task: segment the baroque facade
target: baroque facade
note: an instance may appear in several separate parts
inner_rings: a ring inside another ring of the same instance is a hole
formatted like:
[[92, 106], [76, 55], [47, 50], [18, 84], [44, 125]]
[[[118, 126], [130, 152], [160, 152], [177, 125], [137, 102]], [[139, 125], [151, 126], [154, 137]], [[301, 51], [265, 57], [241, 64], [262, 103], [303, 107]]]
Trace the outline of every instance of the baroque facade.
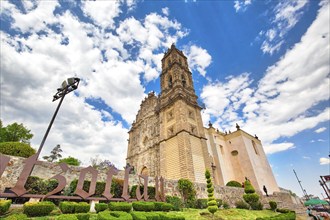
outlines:
[[212, 171], [215, 184], [222, 186], [232, 180], [243, 182], [247, 177], [256, 188], [262, 191], [263, 185], [267, 187], [269, 193], [279, 190], [261, 143], [258, 138], [247, 133], [236, 126], [237, 130], [228, 134], [220, 132], [209, 124], [208, 129], [203, 126], [201, 114], [201, 108], [198, 104], [193, 84], [192, 75], [188, 67], [187, 57], [173, 45], [164, 55], [162, 62], [162, 72], [160, 76], [161, 92], [157, 97], [152, 91], [142, 102], [134, 122], [129, 132], [129, 139], [127, 155], [127, 163], [134, 167], [136, 173], [152, 176], [162, 176], [167, 179], [177, 180], [181, 178], [189, 179], [194, 182], [205, 183], [204, 173], [206, 169]]

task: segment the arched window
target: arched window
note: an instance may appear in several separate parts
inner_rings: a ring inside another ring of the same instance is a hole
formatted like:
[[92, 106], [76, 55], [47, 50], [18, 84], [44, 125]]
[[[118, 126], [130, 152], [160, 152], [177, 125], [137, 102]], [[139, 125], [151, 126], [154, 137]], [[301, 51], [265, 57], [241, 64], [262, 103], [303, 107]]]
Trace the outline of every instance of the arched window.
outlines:
[[141, 175], [144, 175], [148, 176], [148, 169], [145, 165], [141, 171]]
[[258, 155], [259, 154], [258, 149], [256, 144], [252, 139], [252, 143], [255, 153]]
[[181, 79], [183, 87], [187, 86], [186, 85], [186, 80], [183, 74], [181, 75]]
[[173, 85], [172, 78], [172, 77], [171, 74], [168, 78], [168, 84], [169, 88], [172, 88], [172, 83]]

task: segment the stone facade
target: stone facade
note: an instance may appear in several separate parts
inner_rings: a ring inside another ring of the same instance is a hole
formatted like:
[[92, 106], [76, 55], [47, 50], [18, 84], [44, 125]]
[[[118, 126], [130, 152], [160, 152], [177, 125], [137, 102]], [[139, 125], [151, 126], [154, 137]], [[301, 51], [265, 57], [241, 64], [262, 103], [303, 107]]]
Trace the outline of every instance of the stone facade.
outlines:
[[146, 174], [150, 176], [162, 176], [168, 180], [177, 180], [181, 178], [186, 178], [197, 183], [205, 183], [204, 173], [206, 169], [212, 170], [215, 185], [224, 186], [228, 181], [235, 180], [242, 183], [247, 177], [256, 188], [262, 192], [263, 184], [267, 187], [269, 194], [280, 191], [278, 187], [260, 141], [256, 136], [252, 136], [241, 129], [237, 126], [237, 131], [230, 133], [223, 133], [216, 130], [210, 123], [209, 128], [204, 128], [201, 115], [201, 108], [198, 104], [193, 84], [192, 75], [189, 69], [187, 59], [182, 52], [172, 45], [164, 55], [162, 62], [162, 72], [160, 76], [160, 83], [161, 91], [158, 97], [152, 91], [142, 102], [135, 121], [130, 129], [127, 156], [127, 163], [134, 167], [137, 174]]

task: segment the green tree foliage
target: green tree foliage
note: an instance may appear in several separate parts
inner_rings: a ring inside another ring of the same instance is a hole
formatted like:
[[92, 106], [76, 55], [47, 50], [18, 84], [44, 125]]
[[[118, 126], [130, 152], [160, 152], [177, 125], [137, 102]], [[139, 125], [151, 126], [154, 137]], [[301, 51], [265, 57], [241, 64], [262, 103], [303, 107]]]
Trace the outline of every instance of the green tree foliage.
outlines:
[[195, 191], [193, 183], [190, 180], [186, 179], [179, 179], [178, 184], [179, 191], [183, 199], [184, 205], [189, 208], [191, 208], [195, 206], [196, 196], [196, 191]]
[[209, 170], [206, 170], [205, 172], [205, 176], [207, 183], [208, 200], [207, 204], [207, 208], [210, 213], [212, 213], [213, 218], [214, 217], [214, 213], [218, 210], [218, 207], [217, 202], [214, 197], [214, 190], [211, 178], [211, 174], [210, 174]]
[[79, 166], [81, 163], [81, 161], [73, 157], [69, 156], [70, 157], [64, 158], [59, 160], [59, 163], [65, 163], [69, 165], [75, 166]]
[[53, 162], [62, 157], [61, 153], [62, 151], [62, 150], [59, 144], [57, 144], [53, 149], [51, 152], [52, 153], [48, 156], [44, 156], [43, 159], [47, 160], [49, 162]]
[[242, 187], [241, 183], [240, 183], [236, 181], [232, 180], [233, 181], [229, 181], [226, 185], [226, 186], [237, 187], [241, 188]]
[[0, 142], [20, 142], [24, 143], [29, 144], [33, 136], [33, 134], [31, 134], [31, 130], [28, 130], [22, 123], [20, 124], [16, 123], [10, 124], [4, 127], [1, 120], [0, 121]]
[[264, 208], [259, 200], [259, 195], [255, 193], [255, 189], [254, 188], [248, 179], [244, 183], [244, 190], [245, 194], [243, 196], [244, 201], [248, 203], [250, 205], [251, 209], [256, 210], [261, 210]]
[[1, 143], [0, 144], [0, 153], [8, 155], [17, 156], [27, 158], [31, 156], [36, 153], [35, 149], [34, 149], [29, 145], [24, 143], [18, 142], [3, 142]]

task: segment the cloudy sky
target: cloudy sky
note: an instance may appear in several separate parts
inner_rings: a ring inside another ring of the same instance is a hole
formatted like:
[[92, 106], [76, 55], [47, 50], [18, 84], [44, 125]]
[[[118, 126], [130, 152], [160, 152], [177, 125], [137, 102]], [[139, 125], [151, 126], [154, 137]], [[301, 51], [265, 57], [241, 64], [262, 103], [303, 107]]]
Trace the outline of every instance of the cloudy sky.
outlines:
[[237, 1], [200, 1], [196, 0], [160, 1], [121, 0], [115, 1], [76, 1], [72, 0], [16, 1], [0, 1], [1, 7], [1, 119], [5, 125], [15, 122], [22, 123], [35, 134], [30, 144], [37, 150], [58, 102], [52, 102], [52, 97], [64, 79], [74, 76], [82, 79], [77, 91], [66, 96], [41, 155], [48, 155], [57, 144], [61, 145], [64, 156], [74, 156], [88, 166], [91, 157], [110, 159], [119, 169], [125, 165], [128, 131], [143, 98], [151, 91], [159, 92], [159, 77], [161, 70], [161, 58], [172, 42], [187, 55], [197, 94], [206, 107], [202, 113], [205, 125], [210, 121], [221, 131], [233, 130], [236, 122], [243, 130], [261, 139], [279, 185], [303, 195], [293, 173], [294, 168], [307, 192], [321, 197], [322, 190], [318, 183], [319, 175], [329, 175], [329, 125], [330, 121], [329, 98], [329, 1], [300, 0], [258, 1], [253, 0]]

